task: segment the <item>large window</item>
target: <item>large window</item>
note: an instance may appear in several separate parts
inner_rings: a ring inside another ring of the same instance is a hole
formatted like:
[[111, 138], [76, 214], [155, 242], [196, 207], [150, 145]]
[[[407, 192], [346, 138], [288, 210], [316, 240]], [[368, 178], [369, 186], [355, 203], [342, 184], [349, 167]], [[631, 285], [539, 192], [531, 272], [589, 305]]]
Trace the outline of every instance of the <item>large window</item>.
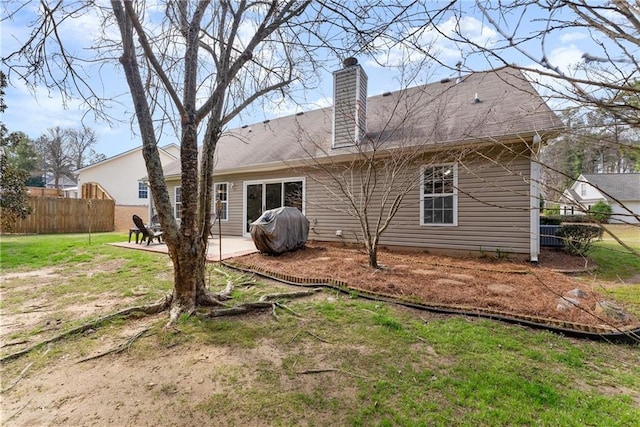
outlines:
[[220, 217], [219, 219], [224, 221], [228, 219], [228, 183], [218, 183], [214, 185], [214, 204], [213, 209], [214, 215], [217, 219], [217, 209], [216, 207], [217, 201], [219, 198], [221, 204]]
[[244, 209], [245, 233], [249, 233], [250, 224], [260, 217], [264, 211], [281, 207], [294, 207], [302, 212], [303, 208], [304, 180], [300, 178], [288, 178], [290, 179], [262, 181], [245, 182], [244, 187]]
[[181, 187], [176, 187], [175, 189], [174, 204], [174, 215], [176, 219], [180, 219], [181, 217], [181, 210], [182, 206], [181, 197]]
[[423, 168], [421, 188], [421, 224], [442, 226], [451, 225], [457, 225], [457, 168], [455, 164], [428, 166]]
[[302, 196], [303, 190], [303, 181], [294, 181], [290, 182], [283, 182], [284, 192], [284, 196], [283, 205], [289, 207], [295, 207], [302, 212], [303, 210], [302, 202], [303, 198]]
[[141, 199], [147, 199], [148, 197], [148, 187], [145, 183], [141, 182], [139, 182], [138, 185], [138, 198]]

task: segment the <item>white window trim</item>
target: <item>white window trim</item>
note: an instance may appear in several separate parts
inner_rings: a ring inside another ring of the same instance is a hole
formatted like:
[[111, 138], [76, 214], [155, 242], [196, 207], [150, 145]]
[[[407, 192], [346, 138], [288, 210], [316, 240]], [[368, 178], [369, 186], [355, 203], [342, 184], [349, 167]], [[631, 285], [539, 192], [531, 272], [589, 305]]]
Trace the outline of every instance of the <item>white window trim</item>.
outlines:
[[[420, 201], [420, 225], [427, 227], [453, 227], [458, 226], [458, 167], [457, 163], [440, 163], [442, 164], [422, 165], [420, 171], [421, 173], [419, 195]], [[444, 166], [452, 166], [454, 175], [453, 180], [453, 203], [453, 223], [425, 223], [424, 218], [424, 173], [427, 168], [441, 167]]]
[[[178, 186], [174, 188], [174, 197], [173, 201], [174, 209], [174, 218], [179, 221], [181, 218], [178, 217], [178, 211], [177, 206], [178, 208], [177, 195], [178, 190], [179, 188], [181, 193], [181, 186]], [[180, 201], [180, 206], [182, 206], [182, 201]], [[181, 198], [182, 200], [182, 195]]]
[[222, 202], [223, 210], [225, 213], [225, 219], [219, 220], [222, 222], [228, 222], [229, 218], [229, 200], [230, 182], [218, 182], [214, 184], [213, 191], [214, 189], [213, 206], [214, 214], [217, 214], [215, 207], [215, 202], [216, 204], [218, 194], [217, 190], [217, 186], [222, 185], [226, 185], [227, 200]]
[[583, 197], [587, 196], [587, 190], [586, 183], [580, 183], [580, 196]]
[[[138, 190], [137, 188], [138, 194], [138, 199], [145, 200], [149, 200], [149, 196], [150, 192], [149, 185], [144, 182], [140, 182], [139, 180], [138, 185]], [[144, 185], [146, 190], [145, 189], [147, 196], [145, 197], [140, 197], [140, 194], [143, 189], [142, 190], [141, 185]]]

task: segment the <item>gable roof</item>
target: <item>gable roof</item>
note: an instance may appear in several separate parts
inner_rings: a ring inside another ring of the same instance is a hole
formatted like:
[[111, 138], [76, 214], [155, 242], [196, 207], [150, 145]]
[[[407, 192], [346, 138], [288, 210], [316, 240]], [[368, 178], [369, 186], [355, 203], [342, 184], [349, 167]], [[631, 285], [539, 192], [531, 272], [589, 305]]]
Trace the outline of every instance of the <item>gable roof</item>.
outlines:
[[[128, 155], [137, 151], [141, 151], [143, 147], [139, 146], [134, 148], [110, 157], [98, 162], [89, 165], [79, 169], [75, 171], [76, 173], [110, 162]], [[176, 160], [179, 158], [171, 153], [170, 148], [175, 148], [179, 150], [179, 148], [175, 143], [171, 143], [159, 148], [158, 146], [158, 150], [164, 153], [168, 156]]]
[[626, 174], [583, 174], [582, 177], [597, 189], [601, 190], [608, 194], [602, 194], [610, 201], [611, 197], [621, 201], [640, 200], [640, 173], [628, 173]]
[[[367, 101], [367, 136], [373, 139], [385, 139], [386, 148], [396, 148], [407, 144], [424, 146], [426, 150], [443, 146], [531, 137], [537, 133], [541, 136], [557, 133], [564, 125], [533, 88], [520, 71], [507, 67], [470, 74], [460, 80], [447, 80], [371, 97]], [[216, 160], [214, 168], [216, 174], [275, 169], [309, 158], [310, 154], [317, 158], [354, 153], [353, 147], [331, 148], [333, 125], [333, 106], [229, 130], [222, 136], [216, 148]], [[180, 162], [171, 162], [164, 171], [167, 177], [180, 175]]]

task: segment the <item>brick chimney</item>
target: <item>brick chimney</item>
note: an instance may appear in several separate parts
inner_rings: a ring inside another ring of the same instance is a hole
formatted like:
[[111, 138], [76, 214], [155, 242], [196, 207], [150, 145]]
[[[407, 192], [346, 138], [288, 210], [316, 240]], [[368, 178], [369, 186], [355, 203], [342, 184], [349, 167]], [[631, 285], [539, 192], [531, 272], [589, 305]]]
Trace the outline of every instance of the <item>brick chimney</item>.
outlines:
[[333, 136], [332, 147], [335, 148], [356, 145], [366, 134], [367, 83], [368, 77], [355, 58], [348, 58], [343, 61], [343, 68], [334, 72], [334, 101], [333, 124]]

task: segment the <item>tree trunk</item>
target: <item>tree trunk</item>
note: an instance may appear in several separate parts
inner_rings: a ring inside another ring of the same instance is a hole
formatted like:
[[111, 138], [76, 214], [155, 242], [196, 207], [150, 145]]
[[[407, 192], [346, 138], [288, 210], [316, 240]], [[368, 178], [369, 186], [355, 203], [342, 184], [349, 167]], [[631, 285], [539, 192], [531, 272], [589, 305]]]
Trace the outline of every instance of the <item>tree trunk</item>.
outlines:
[[373, 268], [378, 269], [379, 267], [377, 260], [377, 244], [369, 237], [366, 241], [366, 248], [368, 256], [368, 265]]
[[196, 236], [189, 238], [192, 236], [183, 236], [181, 240], [182, 250], [172, 250], [171, 253], [174, 266], [174, 294], [173, 305], [179, 307], [183, 311], [191, 311], [197, 306], [199, 294], [206, 292], [205, 273], [206, 245]]

